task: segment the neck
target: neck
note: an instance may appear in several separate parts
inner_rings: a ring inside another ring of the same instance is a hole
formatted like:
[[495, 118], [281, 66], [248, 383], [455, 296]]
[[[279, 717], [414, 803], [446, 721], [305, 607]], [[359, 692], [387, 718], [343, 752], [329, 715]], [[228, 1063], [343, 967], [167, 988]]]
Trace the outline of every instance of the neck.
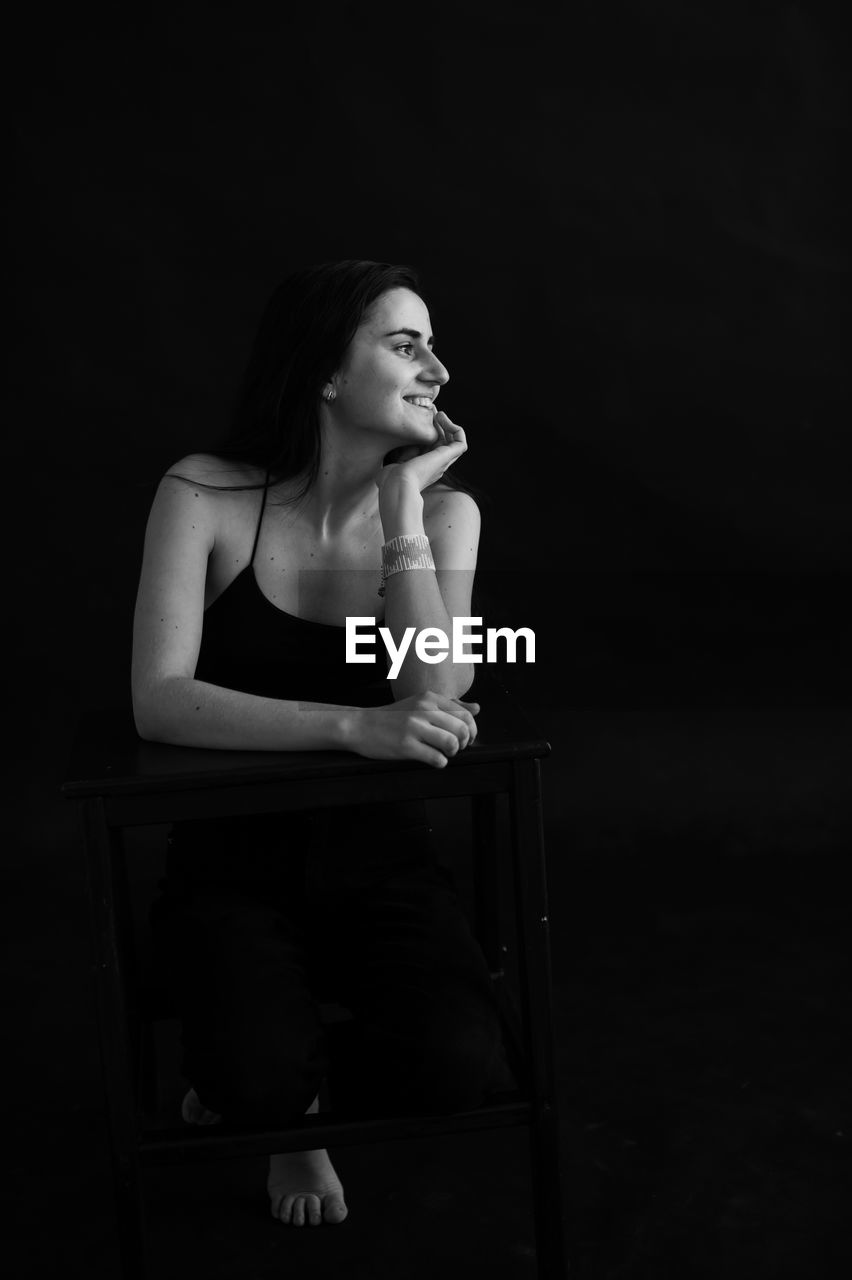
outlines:
[[343, 536], [355, 526], [378, 518], [378, 494], [377, 480], [385, 453], [379, 453], [374, 443], [371, 449], [362, 444], [345, 448], [325, 437], [323, 443], [317, 479], [299, 504], [300, 519], [320, 542]]

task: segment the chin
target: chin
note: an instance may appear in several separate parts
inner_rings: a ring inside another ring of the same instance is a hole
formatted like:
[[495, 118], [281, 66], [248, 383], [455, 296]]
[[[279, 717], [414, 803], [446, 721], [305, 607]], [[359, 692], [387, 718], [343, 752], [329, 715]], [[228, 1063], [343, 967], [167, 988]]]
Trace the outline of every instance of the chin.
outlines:
[[432, 444], [439, 440], [439, 433], [436, 425], [432, 421], [421, 425], [406, 422], [401, 424], [391, 433], [396, 446], [401, 447], [415, 445]]

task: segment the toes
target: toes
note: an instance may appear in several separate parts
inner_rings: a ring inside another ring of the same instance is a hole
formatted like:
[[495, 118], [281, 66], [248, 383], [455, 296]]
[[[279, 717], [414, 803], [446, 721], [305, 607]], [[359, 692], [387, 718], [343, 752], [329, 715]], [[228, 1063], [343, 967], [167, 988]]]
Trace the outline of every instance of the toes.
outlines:
[[323, 1221], [330, 1224], [341, 1223], [348, 1215], [348, 1209], [344, 1201], [342, 1193], [331, 1192], [322, 1197], [312, 1193], [292, 1193], [272, 1197], [270, 1204], [271, 1216], [283, 1223], [295, 1226], [303, 1226], [306, 1222], [312, 1226], [320, 1225]]
[[292, 1195], [283, 1195], [274, 1199], [271, 1204], [271, 1208], [272, 1216], [285, 1223], [290, 1223], [292, 1214], [293, 1204], [295, 1197]]
[[332, 1224], [340, 1223], [348, 1216], [348, 1210], [344, 1202], [343, 1195], [339, 1193], [328, 1193], [324, 1200], [324, 1209], [323, 1216], [325, 1221]]

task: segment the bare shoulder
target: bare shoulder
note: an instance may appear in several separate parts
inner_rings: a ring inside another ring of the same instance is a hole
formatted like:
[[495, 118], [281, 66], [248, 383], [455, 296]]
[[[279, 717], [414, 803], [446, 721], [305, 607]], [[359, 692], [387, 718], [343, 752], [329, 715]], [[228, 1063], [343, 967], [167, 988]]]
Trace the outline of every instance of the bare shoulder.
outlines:
[[185, 456], [174, 463], [161, 479], [154, 505], [181, 510], [192, 510], [218, 522], [224, 519], [230, 520], [244, 509], [253, 509], [257, 501], [256, 492], [264, 483], [264, 473], [257, 467], [220, 458], [210, 454], [196, 453]]
[[476, 564], [480, 532], [480, 515], [477, 503], [469, 494], [437, 483], [424, 491], [424, 529], [429, 540], [437, 570], [473, 570]]
[[469, 494], [439, 482], [430, 486], [423, 491], [424, 509], [424, 521], [430, 528], [430, 534], [451, 527], [454, 522], [462, 525], [467, 529], [480, 527], [480, 513], [476, 500]]
[[172, 465], [163, 477], [164, 481], [175, 481], [198, 486], [214, 495], [233, 491], [234, 487], [261, 485], [265, 479], [263, 470], [250, 464], [220, 458], [212, 454], [195, 453], [186, 456]]

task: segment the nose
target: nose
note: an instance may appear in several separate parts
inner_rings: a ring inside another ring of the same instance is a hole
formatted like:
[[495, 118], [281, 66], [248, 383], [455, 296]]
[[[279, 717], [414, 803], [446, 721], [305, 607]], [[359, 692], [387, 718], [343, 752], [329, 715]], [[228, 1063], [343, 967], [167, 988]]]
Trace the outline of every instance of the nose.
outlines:
[[421, 375], [421, 379], [432, 384], [436, 383], [440, 386], [444, 385], [448, 382], [450, 377], [449, 372], [434, 353], [429, 352], [430, 358]]

